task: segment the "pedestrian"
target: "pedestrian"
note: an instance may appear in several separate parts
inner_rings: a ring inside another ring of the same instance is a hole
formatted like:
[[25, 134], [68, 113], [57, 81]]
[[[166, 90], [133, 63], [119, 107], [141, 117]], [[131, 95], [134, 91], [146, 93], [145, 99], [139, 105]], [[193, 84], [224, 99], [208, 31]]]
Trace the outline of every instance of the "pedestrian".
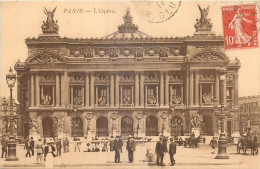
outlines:
[[158, 142], [157, 141], [155, 152], [157, 155], [157, 160], [156, 164], [159, 165], [163, 165], [163, 163], [164, 153], [167, 152], [167, 139], [165, 142], [164, 138], [165, 137], [161, 135]]
[[170, 138], [169, 151], [170, 159], [172, 167], [175, 163], [174, 156], [175, 153], [176, 155], [176, 149], [177, 145], [174, 139], [172, 138]]
[[69, 142], [68, 138], [66, 138], [63, 143], [64, 149], [64, 153], [70, 152], [69, 151]]
[[30, 145], [32, 154], [32, 156], [34, 156], [34, 152], [35, 142], [33, 139], [33, 137], [31, 137]]
[[[76, 153], [77, 150], [77, 148], [80, 153], [80, 148], [81, 142], [77, 141], [75, 143], [75, 149], [74, 149]], [[76, 140], [78, 140], [77, 138]]]
[[38, 143], [37, 141], [35, 148], [36, 148], [37, 156], [36, 160], [37, 158], [37, 162], [38, 164], [40, 160], [40, 164], [42, 162], [43, 150], [44, 150], [43, 147], [42, 140], [40, 139], [38, 139]]
[[53, 145], [53, 141], [52, 138], [49, 143], [48, 141], [47, 145], [49, 146], [45, 147], [44, 152], [44, 156], [46, 163], [45, 167], [48, 168], [53, 168], [53, 159], [55, 156], [55, 147]]
[[114, 137], [112, 135], [110, 141], [109, 147], [110, 145], [110, 151], [114, 151]]
[[57, 152], [56, 156], [61, 156], [61, 139], [58, 139], [57, 143], [56, 141], [56, 146]]
[[114, 143], [115, 158], [115, 163], [120, 163], [120, 151], [122, 147], [120, 142], [119, 141], [119, 136], [116, 136]]
[[2, 153], [1, 158], [4, 158], [4, 155], [6, 159], [7, 157], [7, 140], [3, 138], [1, 141], [2, 149]]
[[133, 154], [134, 152], [136, 147], [135, 142], [132, 136], [130, 135], [128, 139], [126, 149], [128, 150], [128, 154], [129, 162], [132, 163], [133, 163]]
[[119, 140], [121, 148], [120, 147], [120, 152], [123, 153], [122, 149], [123, 143], [121, 137], [122, 136], [119, 136]]
[[212, 152], [210, 153], [215, 154], [215, 149], [217, 145], [217, 142], [216, 137], [213, 137], [211, 141], [210, 140], [211, 149], [212, 147]]
[[46, 144], [46, 138], [44, 136], [43, 143], [45, 146]]
[[25, 156], [28, 157], [28, 154], [31, 159], [31, 152], [30, 154], [31, 150], [30, 140], [28, 140], [25, 144], [24, 149], [26, 149], [26, 151], [27, 151]]

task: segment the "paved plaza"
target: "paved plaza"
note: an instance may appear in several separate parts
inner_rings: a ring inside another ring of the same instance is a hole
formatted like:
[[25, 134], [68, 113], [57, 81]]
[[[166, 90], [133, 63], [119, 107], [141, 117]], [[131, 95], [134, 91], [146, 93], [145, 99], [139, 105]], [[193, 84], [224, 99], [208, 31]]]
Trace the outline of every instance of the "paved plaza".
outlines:
[[[213, 168], [220, 169], [224, 168], [249, 169], [260, 169], [260, 156], [251, 156], [249, 151], [247, 155], [236, 154], [236, 146], [229, 146], [227, 150], [229, 154], [230, 158], [225, 160], [214, 159], [217, 154], [211, 154], [211, 149], [209, 145], [203, 144], [198, 148], [185, 148], [182, 146], [177, 146], [177, 154], [175, 155], [176, 163], [175, 168], [195, 168]], [[70, 145], [70, 153], [63, 153], [61, 157], [54, 158], [54, 168], [60, 168], [64, 167], [69, 168], [108, 168], [114, 169], [117, 168], [160, 168], [160, 166], [156, 166], [154, 163], [144, 162], [145, 158], [146, 150], [148, 145], [138, 146], [136, 151], [134, 154], [134, 163], [128, 163], [127, 151], [124, 146], [122, 154], [121, 152], [121, 163], [114, 163], [114, 152], [74, 152], [74, 145]], [[8, 162], [3, 160], [5, 159], [0, 159], [0, 168], [37, 168], [35, 167], [43, 168], [45, 167], [44, 163], [42, 164], [36, 164], [36, 157], [25, 158], [26, 151], [23, 149], [23, 145], [17, 145], [17, 155], [20, 161], [12, 162]], [[170, 155], [166, 154], [164, 160], [165, 165], [164, 167], [168, 168], [173, 167], [170, 164], [169, 156]], [[154, 151], [153, 145], [149, 145], [152, 149]]]

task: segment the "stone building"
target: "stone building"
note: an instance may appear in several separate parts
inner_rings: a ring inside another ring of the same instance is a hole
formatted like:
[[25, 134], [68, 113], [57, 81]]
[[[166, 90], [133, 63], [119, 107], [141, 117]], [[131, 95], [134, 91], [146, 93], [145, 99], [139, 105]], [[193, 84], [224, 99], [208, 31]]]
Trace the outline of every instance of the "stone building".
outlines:
[[257, 96], [251, 96], [243, 97], [239, 97], [238, 102], [239, 100], [240, 112], [240, 132], [241, 134], [245, 134], [248, 130], [250, 127], [252, 134], [257, 134], [258, 136], [259, 137], [260, 135], [260, 97], [259, 95]]
[[181, 135], [190, 134], [193, 129], [199, 129], [202, 134], [211, 136], [218, 133], [218, 117], [214, 108], [220, 109], [222, 104], [230, 114], [226, 119], [226, 124], [230, 126], [229, 133], [239, 130], [239, 122], [235, 119], [239, 119], [238, 98], [238, 71], [241, 63], [236, 59], [231, 61], [225, 53], [223, 36], [217, 36], [211, 30], [212, 24], [208, 18], [198, 20], [195, 26], [196, 30], [193, 36], [164, 38], [155, 38], [140, 31], [138, 26], [133, 23], [129, 8], [123, 18], [123, 22], [115, 33], [96, 39], [73, 39], [60, 37], [58, 33], [59, 26], [55, 20], [49, 16], [42, 26], [43, 33], [37, 38], [27, 38], [25, 42], [28, 48], [28, 57], [24, 62], [18, 61], [15, 66], [18, 76], [18, 98], [21, 103], [20, 110], [23, 115], [23, 130], [28, 130], [26, 126], [30, 126], [30, 135], [45, 137], [53, 137], [92, 136], [105, 137], [119, 135], [149, 136], [168, 135]]

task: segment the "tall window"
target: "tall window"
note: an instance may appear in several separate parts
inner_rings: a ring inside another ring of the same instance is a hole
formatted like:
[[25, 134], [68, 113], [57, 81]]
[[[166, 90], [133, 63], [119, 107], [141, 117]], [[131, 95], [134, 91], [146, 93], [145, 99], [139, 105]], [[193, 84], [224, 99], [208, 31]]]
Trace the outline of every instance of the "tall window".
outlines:
[[209, 104], [213, 102], [213, 85], [211, 84], [202, 84], [202, 103]]
[[133, 133], [133, 121], [131, 117], [128, 117], [126, 116], [122, 118], [121, 123], [121, 134], [124, 135], [132, 135]]
[[181, 104], [182, 99], [181, 92], [181, 86], [179, 85], [173, 85], [172, 87], [171, 98], [172, 104]]
[[46, 86], [41, 86], [41, 105], [52, 105], [53, 103], [53, 87], [50, 85]]
[[147, 117], [146, 122], [146, 136], [157, 136], [158, 134], [158, 119], [157, 121], [156, 117], [152, 116], [148, 116], [150, 117]]
[[123, 99], [122, 97], [123, 104], [132, 104], [132, 88], [128, 86], [124, 86], [126, 87], [123, 87], [123, 91], [122, 95]]
[[73, 89], [73, 104], [76, 105], [81, 105], [83, 102], [83, 97], [82, 86], [74, 86]]
[[147, 104], [156, 104], [157, 103], [156, 88], [155, 86], [147, 86]]
[[72, 127], [71, 125], [72, 129], [72, 136], [75, 137], [73, 136], [78, 137], [83, 137], [83, 122], [81, 118], [79, 117], [75, 117], [73, 118], [72, 119]]
[[97, 104], [100, 105], [104, 106], [108, 103], [107, 96], [107, 86], [98, 86], [98, 91], [97, 96], [98, 94], [97, 99]]
[[96, 122], [96, 135], [100, 137], [108, 136], [108, 121], [106, 117], [105, 117], [102, 116], [98, 118]]

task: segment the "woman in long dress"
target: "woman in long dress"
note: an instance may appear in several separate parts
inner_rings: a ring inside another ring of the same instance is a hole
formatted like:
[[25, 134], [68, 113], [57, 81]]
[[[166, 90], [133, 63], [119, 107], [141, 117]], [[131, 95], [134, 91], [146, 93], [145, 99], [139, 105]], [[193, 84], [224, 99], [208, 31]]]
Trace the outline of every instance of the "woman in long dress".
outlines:
[[230, 30], [231, 29], [235, 29], [235, 44], [239, 44], [237, 45], [241, 46], [245, 44], [250, 43], [250, 41], [252, 38], [251, 36], [247, 34], [243, 31], [243, 27], [242, 22], [244, 21], [248, 23], [252, 23], [252, 19], [251, 21], [245, 18], [245, 16], [249, 15], [249, 14], [241, 12], [241, 9], [239, 8], [234, 8], [235, 11], [237, 11], [237, 15], [236, 13], [233, 19], [229, 25]]
[[45, 147], [44, 151], [46, 162], [45, 167], [48, 168], [53, 168], [53, 160], [55, 149], [55, 147], [51, 144], [53, 143], [51, 140], [49, 143], [48, 141], [48, 146]]

